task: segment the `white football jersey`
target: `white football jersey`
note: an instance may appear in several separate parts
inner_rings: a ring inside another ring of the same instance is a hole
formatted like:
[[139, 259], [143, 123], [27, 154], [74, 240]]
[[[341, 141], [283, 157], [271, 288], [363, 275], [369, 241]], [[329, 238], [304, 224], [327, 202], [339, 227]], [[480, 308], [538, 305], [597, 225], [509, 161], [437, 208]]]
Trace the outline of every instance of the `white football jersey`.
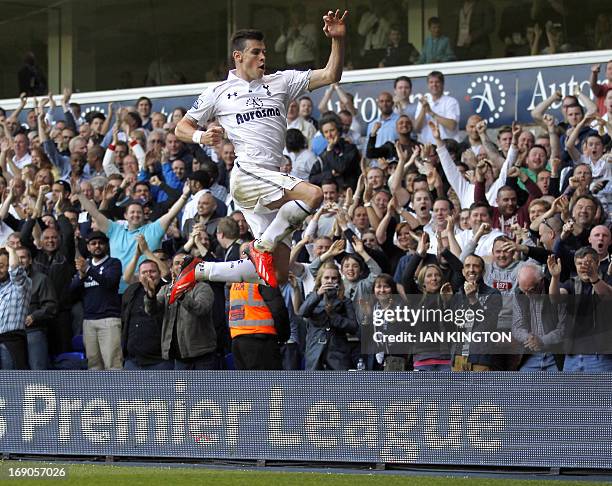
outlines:
[[287, 127], [286, 114], [290, 102], [300, 96], [307, 90], [310, 79], [311, 71], [300, 71], [290, 70], [277, 72], [249, 82], [236, 76], [235, 70], [231, 70], [226, 80], [202, 93], [188, 112], [188, 116], [202, 126], [211, 119], [216, 118], [224, 129], [227, 137], [234, 145], [238, 163], [253, 164], [278, 171], [284, 159], [283, 152]]

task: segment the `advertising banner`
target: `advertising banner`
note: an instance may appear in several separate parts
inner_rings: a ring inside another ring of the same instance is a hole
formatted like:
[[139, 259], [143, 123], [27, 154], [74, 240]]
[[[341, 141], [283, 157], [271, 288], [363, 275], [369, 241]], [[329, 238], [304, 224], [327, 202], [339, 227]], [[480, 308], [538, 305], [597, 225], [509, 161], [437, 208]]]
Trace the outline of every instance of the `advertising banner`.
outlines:
[[[460, 104], [461, 116], [460, 127], [464, 128], [467, 118], [472, 114], [478, 114], [488, 121], [490, 127], [498, 127], [505, 124], [509, 124], [515, 119], [522, 123], [531, 123], [530, 111], [539, 103], [558, 90], [563, 96], [574, 93], [577, 88], [592, 98], [588, 80], [590, 75], [590, 64], [584, 64], [560, 67], [549, 67], [485, 73], [446, 75], [445, 80], [445, 93], [456, 98]], [[383, 91], [393, 92], [393, 80], [386, 80], [343, 84], [343, 88], [354, 95], [354, 102], [362, 120], [368, 123], [378, 116], [376, 101], [378, 94]], [[153, 98], [153, 110], [169, 115], [175, 107], [189, 108], [200, 93], [194, 92], [192, 96], [161, 98]], [[412, 78], [413, 87], [412, 94], [416, 99], [427, 92], [427, 81], [425, 77]], [[83, 111], [107, 111], [107, 104], [82, 104]], [[324, 94], [324, 88], [313, 92], [311, 96], [316, 107]], [[552, 104], [552, 113], [561, 119], [560, 109], [561, 102]], [[336, 96], [329, 106], [329, 110], [340, 111]], [[132, 101], [114, 103], [121, 106], [135, 105], [136, 99]], [[404, 75], [411, 77], [410, 66], [407, 66]], [[316, 117], [321, 114], [315, 111]]]
[[378, 463], [601, 468], [612, 468], [612, 377], [608, 374], [509, 373], [484, 373], [282, 372], [14, 372], [6, 371], [0, 386], [0, 450], [4, 453], [243, 459]]

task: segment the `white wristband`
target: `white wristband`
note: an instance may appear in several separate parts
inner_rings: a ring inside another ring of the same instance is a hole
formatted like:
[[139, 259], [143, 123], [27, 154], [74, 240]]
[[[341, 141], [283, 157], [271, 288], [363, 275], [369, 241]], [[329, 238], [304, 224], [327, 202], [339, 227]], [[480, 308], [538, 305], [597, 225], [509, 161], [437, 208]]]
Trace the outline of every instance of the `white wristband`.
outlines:
[[201, 144], [201, 139], [202, 135], [206, 132], [204, 132], [200, 130], [197, 130], [193, 133], [192, 138], [193, 142], [200, 145]]

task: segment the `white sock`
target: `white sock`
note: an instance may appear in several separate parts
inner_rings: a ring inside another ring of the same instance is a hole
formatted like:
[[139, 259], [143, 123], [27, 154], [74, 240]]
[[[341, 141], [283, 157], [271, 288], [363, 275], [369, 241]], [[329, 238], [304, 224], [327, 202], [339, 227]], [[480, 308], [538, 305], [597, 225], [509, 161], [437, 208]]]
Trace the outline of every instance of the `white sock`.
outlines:
[[273, 221], [264, 232], [255, 245], [258, 250], [263, 251], [272, 252], [278, 243], [284, 239], [289, 232], [298, 229], [303, 221], [312, 213], [312, 210], [305, 202], [292, 200], [284, 204], [279, 210]]
[[258, 275], [252, 262], [247, 259], [242, 260], [223, 262], [202, 262], [197, 265], [195, 271], [196, 281], [231, 282], [249, 282], [251, 283], [266, 284]]

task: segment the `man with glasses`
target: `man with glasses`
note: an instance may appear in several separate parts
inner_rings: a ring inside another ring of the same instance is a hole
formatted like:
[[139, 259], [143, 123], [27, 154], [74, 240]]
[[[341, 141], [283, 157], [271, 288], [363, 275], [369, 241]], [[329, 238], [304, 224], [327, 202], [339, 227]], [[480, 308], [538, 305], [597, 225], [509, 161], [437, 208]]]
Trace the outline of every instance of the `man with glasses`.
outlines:
[[162, 129], [155, 129], [149, 133], [147, 140], [147, 152], [153, 151], [160, 155], [165, 144], [166, 132]]

